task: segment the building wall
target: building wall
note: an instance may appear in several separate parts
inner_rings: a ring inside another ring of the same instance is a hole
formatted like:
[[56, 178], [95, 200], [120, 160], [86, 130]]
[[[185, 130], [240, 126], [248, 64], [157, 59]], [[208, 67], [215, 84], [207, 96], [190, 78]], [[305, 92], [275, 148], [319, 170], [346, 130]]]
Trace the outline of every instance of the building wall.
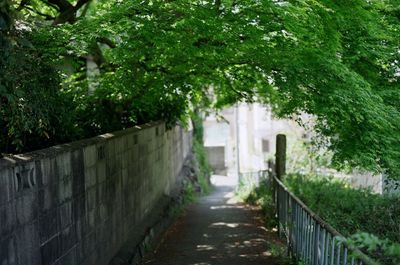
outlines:
[[[206, 118], [203, 124], [204, 128], [204, 144], [212, 153], [213, 147], [222, 146], [226, 149], [224, 157], [228, 175], [237, 176], [238, 164], [239, 163], [240, 172], [254, 172], [267, 169], [267, 159], [274, 157], [275, 149], [275, 138], [277, 134], [283, 133], [288, 135], [289, 140], [301, 138], [305, 131], [292, 120], [284, 120], [274, 119], [271, 112], [267, 107], [257, 103], [251, 104], [243, 104], [245, 103], [230, 108], [224, 109], [220, 114], [224, 119], [219, 119], [212, 115]], [[269, 150], [263, 149], [263, 141], [265, 146], [268, 141]]]
[[164, 123], [154, 123], [78, 142], [63, 145], [23, 155], [0, 159], [0, 265], [81, 265], [106, 265], [129, 238], [139, 223], [143, 221], [163, 196], [170, 194], [178, 180], [178, 175], [185, 159], [191, 148], [192, 134], [178, 127], [166, 131]]

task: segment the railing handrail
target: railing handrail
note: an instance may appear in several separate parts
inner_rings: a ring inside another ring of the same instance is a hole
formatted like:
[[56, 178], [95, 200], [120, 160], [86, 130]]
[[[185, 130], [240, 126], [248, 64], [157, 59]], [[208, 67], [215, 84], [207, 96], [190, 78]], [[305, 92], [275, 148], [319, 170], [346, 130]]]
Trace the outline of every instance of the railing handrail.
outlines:
[[[278, 179], [275, 175], [272, 174], [273, 180], [286, 192], [309, 214], [311, 218], [313, 218], [320, 226], [324, 228], [330, 233], [334, 236], [337, 237], [346, 238], [341, 234], [334, 228], [315, 213], [302, 201], [295, 195], [284, 185], [282, 181]], [[350, 251], [357, 255], [358, 256], [356, 257], [362, 261], [364, 265], [378, 265], [380, 264], [373, 260], [359, 249], [348, 244], [346, 243], [348, 242], [343, 241], [342, 244], [347, 247]]]

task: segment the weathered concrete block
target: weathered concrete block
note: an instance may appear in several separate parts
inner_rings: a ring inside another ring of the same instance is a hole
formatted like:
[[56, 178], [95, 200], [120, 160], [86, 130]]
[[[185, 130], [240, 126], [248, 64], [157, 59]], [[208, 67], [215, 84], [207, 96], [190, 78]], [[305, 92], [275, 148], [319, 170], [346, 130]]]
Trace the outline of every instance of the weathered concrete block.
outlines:
[[35, 222], [28, 225], [22, 227], [16, 231], [16, 245], [18, 260], [18, 264], [27, 264], [34, 265], [41, 264], [41, 256], [39, 250], [40, 242], [38, 232], [38, 224], [39, 223]]
[[40, 247], [40, 251], [41, 255], [42, 265], [50, 265], [54, 263], [60, 256], [61, 255], [61, 251], [60, 240], [59, 235], [57, 235], [52, 238]]
[[57, 265], [79, 265], [79, 261], [77, 255], [78, 255], [77, 251], [77, 247], [75, 247], [73, 248], [59, 259], [57, 263]]
[[83, 150], [79, 149], [71, 153], [71, 162], [72, 178], [73, 188], [72, 186], [73, 192], [73, 196], [75, 197], [79, 196], [83, 194], [85, 190], [85, 172], [84, 161]]
[[95, 230], [98, 219], [98, 208], [93, 208], [95, 209], [88, 210], [86, 215], [87, 219], [86, 218], [87, 224], [86, 222], [87, 226], [86, 229], [90, 231], [94, 231]]
[[85, 190], [87, 190], [91, 188], [96, 185], [97, 181], [96, 167], [94, 166], [86, 168], [85, 169]]
[[61, 204], [67, 201], [72, 199], [73, 192], [72, 191], [72, 186], [73, 188], [72, 181], [72, 176], [70, 175], [64, 175], [60, 180], [58, 183], [58, 202]]
[[53, 208], [53, 207], [57, 207], [59, 203], [58, 196], [58, 189], [59, 185], [50, 185], [46, 186], [38, 191], [38, 201], [39, 213], [43, 213]]
[[80, 220], [85, 219], [86, 215], [85, 216], [86, 210], [86, 200], [84, 195], [81, 196], [76, 198], [75, 198], [72, 203], [73, 203], [73, 208], [72, 206], [73, 212], [73, 217], [75, 222], [79, 221]]
[[68, 253], [72, 248], [76, 246], [77, 242], [76, 229], [75, 225], [71, 225], [67, 227], [60, 233], [60, 241], [61, 253]]
[[24, 192], [28, 192], [37, 190], [37, 185], [35, 168], [35, 164], [34, 162], [30, 162], [30, 163], [23, 164], [15, 167], [14, 170], [14, 187], [15, 195], [17, 196], [21, 196]]
[[37, 182], [41, 182], [42, 185], [45, 186], [54, 184], [58, 182], [58, 174], [59, 176], [57, 169], [57, 162], [55, 158], [46, 158], [41, 160], [40, 161], [41, 172], [42, 178]]
[[97, 187], [93, 187], [93, 188], [88, 189], [86, 193], [86, 210], [90, 210], [94, 209], [97, 205], [98, 201], [97, 194]]
[[59, 216], [58, 211], [57, 209], [53, 209], [46, 214], [40, 216], [39, 219], [39, 230], [40, 244], [42, 245], [57, 235], [59, 231], [60, 225], [60, 220]]
[[[84, 237], [82, 243], [82, 249], [83, 255], [84, 257], [88, 257], [93, 253], [96, 251], [96, 233], [94, 232], [89, 233], [91, 234], [86, 235], [85, 239]], [[86, 264], [85, 262], [84, 264]]]
[[26, 192], [15, 200], [15, 208], [17, 220], [17, 224], [19, 225], [23, 225], [28, 223], [31, 222], [38, 217], [38, 206], [37, 193], [35, 192]]
[[132, 157], [130, 158], [130, 162], [133, 162], [138, 160], [139, 158], [139, 145], [135, 145], [132, 149]]
[[16, 216], [15, 205], [15, 201], [11, 201], [6, 204], [0, 206], [0, 238], [2, 238], [11, 234], [16, 227]]
[[137, 142], [137, 139], [135, 139], [136, 134], [131, 134], [124, 136], [126, 137], [127, 149], [131, 149]]
[[15, 236], [9, 236], [0, 241], [0, 264], [3, 265], [17, 265], [17, 255], [15, 245], [16, 247]]
[[106, 160], [109, 160], [111, 158], [115, 158], [116, 152], [115, 147], [115, 143], [116, 143], [115, 139], [109, 139], [105, 144], [106, 156]]
[[139, 143], [139, 158], [144, 158], [147, 154], [148, 151], [148, 147], [147, 143]]
[[148, 151], [149, 153], [153, 152], [156, 148], [156, 144], [155, 140], [149, 140], [148, 143]]
[[128, 170], [129, 172], [128, 168], [127, 166], [127, 168], [123, 168], [121, 171], [121, 175], [122, 185], [123, 187], [127, 185], [128, 185], [129, 175]]
[[106, 204], [102, 203], [99, 206], [99, 214], [100, 218], [99, 221], [102, 222], [107, 219], [109, 215]]
[[107, 197], [107, 182], [102, 182], [97, 185], [97, 194], [98, 204], [104, 203], [106, 202], [108, 198]]
[[96, 169], [97, 179], [98, 183], [102, 183], [102, 182], [106, 181], [106, 176], [107, 171], [106, 169], [106, 165], [105, 161], [102, 162], [97, 164]]
[[77, 244], [83, 240], [83, 238], [85, 238], [89, 231], [85, 230], [86, 224], [86, 220], [84, 219], [78, 219], [80, 220], [75, 220], [75, 225], [77, 240]]
[[56, 159], [57, 165], [57, 169], [60, 179], [64, 178], [69, 177], [72, 175], [71, 157], [71, 153], [69, 152], [65, 152], [58, 155], [57, 155]]
[[91, 146], [84, 147], [83, 150], [84, 160], [84, 164], [85, 168], [93, 167], [96, 163], [97, 159], [97, 150], [95, 145], [89, 145]]
[[1, 170], [0, 171], [0, 205], [2, 205], [8, 202], [13, 198], [14, 192], [14, 187], [13, 174], [14, 176], [13, 168], [6, 168]]
[[74, 217], [72, 205], [73, 205], [72, 201], [70, 201], [63, 203], [58, 209], [58, 217], [60, 221], [60, 230], [62, 230], [66, 227], [71, 225], [74, 221]]
[[127, 150], [128, 146], [128, 142], [127, 137], [119, 137], [115, 139], [115, 148], [116, 154], [120, 154], [125, 152]]

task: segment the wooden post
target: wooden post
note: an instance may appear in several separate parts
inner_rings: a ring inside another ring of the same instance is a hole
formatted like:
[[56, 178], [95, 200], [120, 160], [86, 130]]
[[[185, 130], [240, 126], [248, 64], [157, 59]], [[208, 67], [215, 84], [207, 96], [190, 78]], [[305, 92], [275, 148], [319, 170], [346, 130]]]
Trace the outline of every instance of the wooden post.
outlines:
[[[282, 178], [285, 174], [286, 170], [286, 136], [282, 134], [278, 134], [276, 138], [276, 144], [275, 165], [275, 172], [277, 179], [282, 180]], [[278, 234], [281, 235], [281, 226], [279, 222], [280, 218], [279, 213], [279, 209], [282, 207], [278, 204], [282, 203], [279, 199], [279, 194], [277, 182], [273, 181], [273, 189], [274, 199], [276, 206], [276, 213], [278, 221]]]
[[276, 174], [277, 178], [281, 180], [284, 175], [285, 175], [286, 171], [286, 135], [282, 134], [278, 134], [276, 138], [276, 164], [275, 162], [276, 170]]

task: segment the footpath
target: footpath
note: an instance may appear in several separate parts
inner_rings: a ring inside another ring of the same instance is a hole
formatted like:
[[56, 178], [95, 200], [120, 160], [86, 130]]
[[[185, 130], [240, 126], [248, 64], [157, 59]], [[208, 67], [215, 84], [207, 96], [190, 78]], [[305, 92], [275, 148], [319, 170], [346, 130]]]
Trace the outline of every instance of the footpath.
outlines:
[[144, 258], [142, 265], [274, 265], [278, 264], [272, 256], [270, 243], [275, 237], [272, 232], [266, 230], [260, 218], [258, 210], [252, 207], [236, 202], [234, 198], [235, 183], [224, 176], [213, 176], [214, 190], [210, 195], [201, 198], [187, 208], [184, 215], [169, 229], [155, 251]]

